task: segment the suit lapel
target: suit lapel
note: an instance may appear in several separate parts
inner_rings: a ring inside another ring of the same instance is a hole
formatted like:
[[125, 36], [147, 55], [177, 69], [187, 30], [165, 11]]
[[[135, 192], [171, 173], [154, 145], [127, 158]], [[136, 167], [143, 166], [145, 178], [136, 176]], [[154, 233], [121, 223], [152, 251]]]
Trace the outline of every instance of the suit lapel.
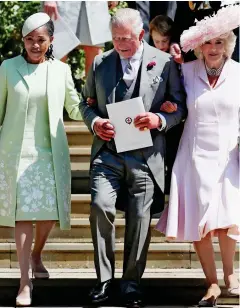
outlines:
[[141, 73], [141, 78], [140, 85], [139, 94], [143, 99], [144, 106], [146, 111], [149, 111], [150, 108], [154, 97], [156, 93], [157, 88], [152, 87], [154, 78], [157, 74], [156, 73], [156, 66], [154, 66], [150, 69], [146, 68], [150, 62], [156, 62], [156, 56], [151, 52], [151, 48], [149, 48], [149, 46], [145, 41], [144, 43], [143, 58], [142, 62]]
[[116, 85], [116, 79], [117, 59], [118, 55], [117, 53], [114, 49], [113, 51], [108, 57], [104, 58], [103, 57], [103, 61], [106, 61], [105, 65], [103, 66], [105, 70], [102, 76], [104, 76], [104, 81], [103, 79], [104, 87], [106, 90], [106, 97], [109, 103], [114, 103], [115, 101], [115, 90], [114, 92]]
[[19, 56], [19, 66], [17, 68], [18, 71], [22, 77], [25, 82], [26, 85], [29, 90], [28, 70], [27, 63], [23, 57], [21, 56]]
[[197, 68], [198, 76], [199, 78], [210, 87], [209, 81], [207, 75], [204, 62], [203, 60], [200, 60], [198, 64], [198, 70]]
[[[144, 46], [143, 52], [143, 56], [141, 68], [141, 76], [140, 83], [139, 94], [143, 99], [144, 106], [146, 111], [150, 109], [157, 90], [159, 85], [159, 83], [155, 85], [154, 82], [154, 77], [159, 76], [160, 78], [159, 71], [159, 67], [158, 63], [150, 69], [147, 69], [148, 64], [151, 62], [156, 62], [156, 56], [153, 52], [154, 50], [145, 42], [143, 42]], [[106, 90], [106, 96], [109, 103], [115, 103], [115, 90], [117, 81], [116, 78], [117, 60], [118, 54], [114, 49], [113, 52], [107, 57], [102, 60], [107, 61], [104, 66], [105, 71], [103, 73], [104, 78], [103, 82]]]

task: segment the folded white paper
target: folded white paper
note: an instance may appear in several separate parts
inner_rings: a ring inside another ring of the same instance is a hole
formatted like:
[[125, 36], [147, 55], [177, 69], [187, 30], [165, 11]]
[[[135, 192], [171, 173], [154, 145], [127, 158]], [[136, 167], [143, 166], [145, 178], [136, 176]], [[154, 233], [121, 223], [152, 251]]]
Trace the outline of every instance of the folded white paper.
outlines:
[[110, 121], [113, 125], [115, 130], [115, 139], [114, 137], [116, 148], [118, 153], [133, 150], [153, 146], [151, 135], [149, 130], [141, 131], [134, 126], [134, 118], [141, 113], [146, 112], [143, 104], [142, 97], [138, 97], [120, 102], [106, 105]]
[[80, 41], [72, 31], [65, 21], [59, 16], [58, 20], [53, 20], [54, 24], [54, 32], [53, 49], [53, 53], [56, 58], [59, 59], [63, 58], [65, 56], [71, 51], [79, 45], [80, 45]]

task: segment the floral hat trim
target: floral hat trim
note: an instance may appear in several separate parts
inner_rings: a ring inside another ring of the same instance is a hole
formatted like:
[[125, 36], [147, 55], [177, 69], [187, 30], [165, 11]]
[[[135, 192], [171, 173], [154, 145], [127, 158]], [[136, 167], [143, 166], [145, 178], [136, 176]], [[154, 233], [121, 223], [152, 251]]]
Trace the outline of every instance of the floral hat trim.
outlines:
[[183, 32], [180, 38], [180, 43], [183, 51], [188, 52], [189, 50], [193, 50], [201, 45], [205, 42], [218, 37], [226, 33], [227, 33], [236, 28], [240, 25], [240, 4], [233, 4], [235, 5], [230, 5], [226, 7], [221, 8], [215, 15], [211, 16], [207, 16], [203, 19], [199, 21], [196, 20], [196, 24]]

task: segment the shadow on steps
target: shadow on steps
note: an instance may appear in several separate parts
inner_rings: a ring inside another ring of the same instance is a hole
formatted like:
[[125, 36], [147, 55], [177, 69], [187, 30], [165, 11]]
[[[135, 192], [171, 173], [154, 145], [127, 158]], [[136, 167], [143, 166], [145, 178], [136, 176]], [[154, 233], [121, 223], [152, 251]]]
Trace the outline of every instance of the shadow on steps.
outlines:
[[[143, 303], [148, 306], [160, 306], [164, 307], [174, 305], [189, 307], [197, 304], [200, 299], [203, 295], [205, 290], [204, 281], [203, 279], [180, 279], [176, 280], [170, 279], [143, 279], [141, 285], [143, 293]], [[33, 280], [34, 289], [33, 290], [33, 301], [32, 306], [39, 307], [39, 306], [46, 307], [90, 307], [88, 296], [89, 292], [96, 282], [92, 279], [51, 279], [49, 280]], [[0, 307], [15, 307], [15, 299], [18, 289], [19, 279], [4, 279], [0, 279]], [[122, 299], [119, 293], [119, 279], [115, 279], [113, 291], [109, 300], [103, 304], [98, 306], [117, 307], [123, 306]], [[238, 305], [238, 298], [227, 298], [224, 296], [225, 290], [223, 290], [223, 296], [218, 300], [219, 304], [224, 304], [229, 305], [233, 304]], [[95, 305], [94, 307], [99, 307]]]

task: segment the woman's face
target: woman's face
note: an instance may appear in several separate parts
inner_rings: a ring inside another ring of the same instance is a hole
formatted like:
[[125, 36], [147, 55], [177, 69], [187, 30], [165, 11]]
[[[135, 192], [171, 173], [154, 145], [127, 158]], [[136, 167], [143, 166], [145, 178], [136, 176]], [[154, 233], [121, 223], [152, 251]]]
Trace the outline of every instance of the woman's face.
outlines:
[[208, 66], [212, 67], [221, 65], [223, 58], [225, 50], [225, 43], [224, 39], [218, 38], [216, 38], [205, 42], [201, 47], [201, 48], [203, 55], [204, 58]]
[[27, 60], [31, 63], [40, 63], [45, 61], [45, 55], [50, 45], [53, 40], [53, 37], [50, 37], [47, 30], [46, 26], [41, 26], [33, 31], [23, 38], [24, 42], [24, 46], [26, 50], [27, 54]]

